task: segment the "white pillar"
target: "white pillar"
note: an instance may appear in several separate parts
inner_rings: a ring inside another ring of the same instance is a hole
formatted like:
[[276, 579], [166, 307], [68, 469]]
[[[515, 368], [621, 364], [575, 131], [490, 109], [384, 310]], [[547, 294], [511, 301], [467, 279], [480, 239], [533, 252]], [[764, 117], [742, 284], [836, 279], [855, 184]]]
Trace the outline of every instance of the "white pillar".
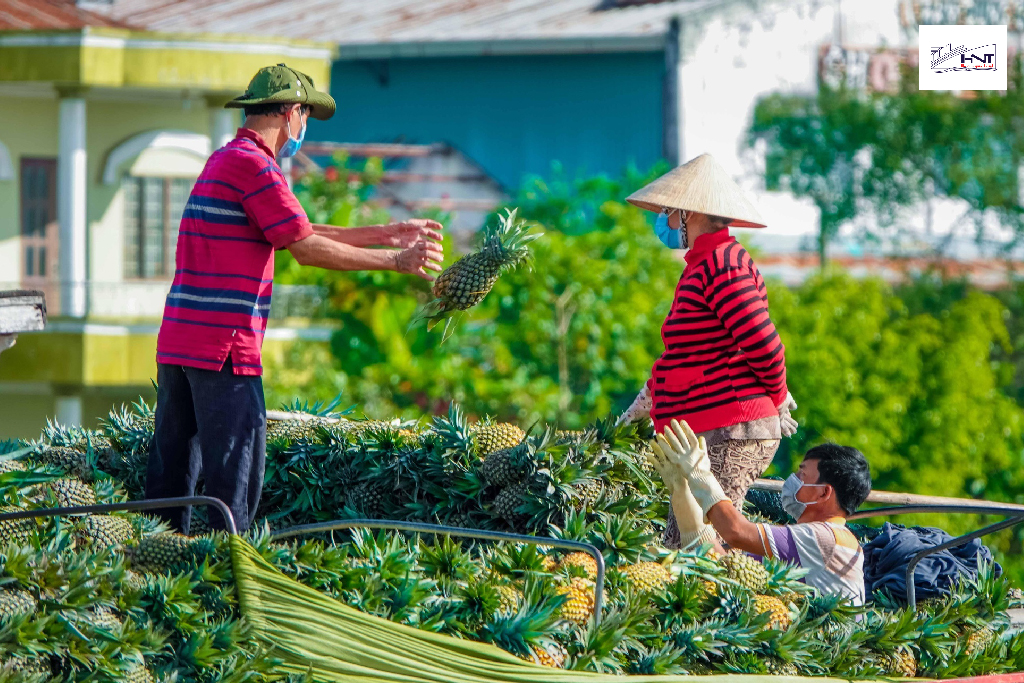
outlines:
[[212, 145], [211, 149], [216, 150], [222, 147], [235, 137], [236, 131], [240, 123], [237, 109], [227, 109], [220, 105], [211, 104], [209, 108], [210, 120], [210, 136]]
[[86, 130], [86, 104], [85, 99], [80, 92], [61, 97], [59, 108], [59, 142], [57, 194], [60, 247], [60, 308], [62, 316], [85, 317], [87, 312], [86, 285], [87, 216], [86, 212], [87, 174]]
[[60, 424], [66, 427], [74, 427], [81, 426], [82, 422], [82, 400], [81, 396], [59, 396], [55, 398], [56, 421]]
[[682, 70], [684, 58], [682, 52], [683, 30], [680, 17], [673, 17], [669, 23], [665, 38], [665, 79], [663, 89], [663, 156], [670, 165], [675, 166], [685, 162], [683, 117]]
[[292, 172], [293, 164], [293, 158], [290, 157], [278, 159], [279, 165], [286, 179], [289, 188], [292, 188], [293, 184]]

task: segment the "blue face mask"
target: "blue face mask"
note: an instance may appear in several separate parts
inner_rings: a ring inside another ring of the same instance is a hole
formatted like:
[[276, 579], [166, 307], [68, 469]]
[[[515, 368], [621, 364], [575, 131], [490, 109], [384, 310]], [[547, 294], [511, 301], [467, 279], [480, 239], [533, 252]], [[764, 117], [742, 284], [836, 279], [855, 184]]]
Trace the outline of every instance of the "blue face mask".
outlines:
[[290, 123], [288, 127], [288, 139], [278, 153], [278, 158], [286, 158], [293, 157], [299, 150], [302, 144], [306, 130], [306, 122], [303, 121], [298, 138], [292, 137]]
[[681, 229], [677, 229], [671, 228], [668, 221], [669, 215], [664, 212], [658, 214], [654, 226], [654, 230], [657, 236], [664, 245], [671, 249], [679, 249], [684, 248], [683, 242], [685, 233], [685, 226]]

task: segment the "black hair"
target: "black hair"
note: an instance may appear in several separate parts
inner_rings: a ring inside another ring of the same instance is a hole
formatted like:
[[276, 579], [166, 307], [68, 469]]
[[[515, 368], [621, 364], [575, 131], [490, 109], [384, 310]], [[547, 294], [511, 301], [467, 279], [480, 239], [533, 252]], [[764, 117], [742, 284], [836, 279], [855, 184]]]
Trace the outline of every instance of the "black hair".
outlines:
[[[258, 104], [248, 105], [243, 108], [245, 117], [254, 116], [259, 116], [285, 114], [294, 103], [262, 103]], [[309, 110], [308, 105], [302, 105], [302, 111], [307, 114]]]
[[708, 214], [708, 219], [712, 224], [716, 224], [726, 226], [731, 223], [733, 219], [726, 217]]
[[871, 490], [871, 479], [869, 466], [864, 455], [856, 448], [829, 443], [811, 448], [804, 456], [804, 460], [813, 460], [818, 462], [819, 484], [830, 484], [835, 491], [838, 504], [848, 515], [853, 514], [866, 499]]

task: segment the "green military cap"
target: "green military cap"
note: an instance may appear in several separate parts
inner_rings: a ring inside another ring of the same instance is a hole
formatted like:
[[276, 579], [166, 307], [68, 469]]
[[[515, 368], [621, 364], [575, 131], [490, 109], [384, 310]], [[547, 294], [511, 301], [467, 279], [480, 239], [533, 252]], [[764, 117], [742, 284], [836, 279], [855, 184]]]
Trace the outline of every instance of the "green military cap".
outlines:
[[336, 107], [335, 100], [328, 94], [316, 90], [312, 80], [308, 75], [281, 64], [261, 68], [250, 82], [244, 94], [228, 102], [225, 108], [242, 108], [253, 105], [274, 103], [287, 104], [299, 103], [310, 107], [310, 114], [313, 118], [324, 120], [331, 118], [335, 112]]

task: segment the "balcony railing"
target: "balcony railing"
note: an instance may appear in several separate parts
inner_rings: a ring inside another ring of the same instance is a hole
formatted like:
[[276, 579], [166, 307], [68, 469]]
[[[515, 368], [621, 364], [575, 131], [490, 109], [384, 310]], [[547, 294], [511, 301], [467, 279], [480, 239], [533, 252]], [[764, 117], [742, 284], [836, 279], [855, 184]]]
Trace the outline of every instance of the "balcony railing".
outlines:
[[[168, 280], [138, 280], [121, 282], [89, 281], [85, 283], [88, 318], [111, 320], [157, 320], [162, 317], [165, 300], [171, 284]], [[309, 285], [274, 285], [270, 320], [281, 320], [289, 318], [318, 319], [326, 317], [328, 306], [326, 288]], [[60, 317], [61, 311], [57, 298], [61, 289], [61, 282], [55, 280], [33, 281], [31, 287], [46, 292], [48, 310], [51, 316]], [[14, 282], [0, 282], [0, 291], [25, 288], [26, 283]]]

